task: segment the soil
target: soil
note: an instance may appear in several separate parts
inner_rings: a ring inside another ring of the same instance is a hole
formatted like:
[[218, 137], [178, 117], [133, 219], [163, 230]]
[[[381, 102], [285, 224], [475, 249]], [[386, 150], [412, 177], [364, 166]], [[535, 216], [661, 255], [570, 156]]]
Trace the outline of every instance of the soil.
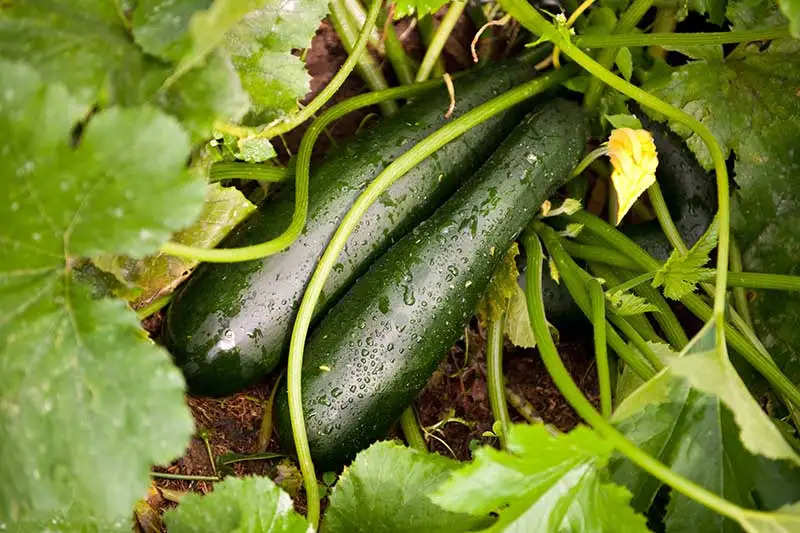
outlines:
[[[269, 395], [277, 376], [271, 376], [265, 382], [225, 398], [186, 396], [198, 430], [184, 455], [169, 465], [155, 468], [158, 472], [192, 476], [237, 475], [265, 475], [272, 478], [295, 498], [295, 506], [303, 513], [305, 505], [301, 476], [291, 458], [283, 458], [238, 462], [225, 466], [222, 473], [212, 462], [229, 453], [248, 454], [264, 451], [281, 452], [273, 438], [264, 450], [257, 450], [257, 440]], [[496, 445], [496, 437], [486, 435], [492, 428], [493, 420], [488, 402], [484, 348], [486, 335], [474, 319], [467, 331], [469, 352], [465, 354], [466, 343], [462, 340], [452, 348], [414, 405], [421, 427], [429, 429], [428, 442], [430, 450], [462, 460], [470, 460], [472, 448], [478, 444]], [[565, 432], [581, 421], [552, 383], [536, 351], [505, 346], [504, 371], [509, 388], [526, 401], [544, 421]], [[187, 491], [206, 493], [213, 490], [213, 482], [155, 478], [149, 497], [137, 508], [136, 517], [139, 530], [148, 532], [165, 531], [159, 516]], [[309, 101], [327, 84], [346, 58], [346, 53], [329, 23], [325, 20], [320, 27], [306, 56], [311, 79], [311, 91], [305, 100]], [[590, 331], [561, 331], [560, 353], [577, 383], [593, 402], [597, 401], [596, 373], [593, 366]], [[448, 71], [464, 69], [470, 64], [469, 44], [476, 30], [464, 15], [459, 22], [445, 48], [444, 55]], [[343, 138], [353, 133], [368, 114], [377, 113], [377, 109], [366, 109], [342, 118], [328, 129], [332, 138]], [[405, 18], [395, 24], [409, 55], [419, 58], [421, 50], [419, 36]], [[284, 137], [284, 145], [276, 147], [284, 160], [294, 153], [308, 124], [304, 124]], [[364, 83], [352, 74], [328, 105], [365, 91]], [[160, 332], [163, 313], [146, 319], [143, 325], [155, 338]], [[330, 140], [322, 135], [315, 152], [322, 153], [330, 147]], [[523, 417], [511, 407], [512, 419], [524, 422]], [[514, 27], [503, 31], [514, 35]], [[502, 53], [508, 46], [497, 46]], [[390, 437], [400, 435], [395, 429]]]

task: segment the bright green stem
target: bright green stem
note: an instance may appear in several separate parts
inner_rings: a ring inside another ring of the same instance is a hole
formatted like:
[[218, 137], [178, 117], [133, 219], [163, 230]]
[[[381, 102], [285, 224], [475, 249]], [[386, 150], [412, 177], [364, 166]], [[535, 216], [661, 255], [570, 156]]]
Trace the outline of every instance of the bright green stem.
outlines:
[[655, 273], [653, 272], [649, 272], [634, 277], [626, 281], [614, 286], [609, 287], [608, 292], [611, 293], [629, 291], [645, 282], [650, 280], [654, 277]]
[[740, 287], [758, 289], [765, 289], [791, 291], [800, 291], [800, 276], [746, 272], [734, 272], [732, 271], [728, 273], [728, 287]]
[[656, 180], [648, 189], [648, 195], [657, 218], [662, 230], [670, 243], [681, 255], [686, 255], [689, 251], [682, 238], [670, 214], [661, 190], [660, 186]]
[[[656, 15], [652, 25], [651, 33], [669, 33], [674, 32], [677, 24], [677, 14], [678, 8], [675, 6], [658, 6]], [[664, 58], [666, 54], [666, 50], [660, 46], [655, 45], [649, 47], [648, 53], [653, 57]]]
[[456, 23], [466, 6], [466, 1], [462, 0], [453, 0], [447, 12], [434, 32], [428, 46], [415, 79], [419, 82], [427, 80], [430, 76], [432, 70], [440, 54]]
[[580, 36], [575, 39], [576, 46], [583, 48], [607, 48], [647, 46], [671, 46], [680, 47], [716, 45], [786, 38], [791, 36], [788, 27], [780, 27], [778, 28], [740, 31], [720, 32], [686, 33], [618, 33], [610, 35], [590, 35]]
[[[733, 289], [735, 305], [736, 309], [750, 329], [754, 328], [750, 310], [749, 303], [747, 297], [747, 291], [743, 287], [738, 287]], [[730, 262], [730, 270], [729, 274], [741, 272], [743, 269], [741, 253], [736, 243], [736, 239], [731, 239]]]
[[186, 475], [180, 474], [174, 474], [158, 472], [150, 472], [150, 476], [156, 478], [169, 479], [176, 480], [199, 481], [219, 481], [222, 479], [217, 476]]
[[315, 115], [330, 99], [339, 89], [353, 70], [365, 50], [370, 35], [374, 28], [381, 5], [381, 0], [373, 0], [367, 16], [367, 20], [352, 48], [346, 61], [322, 91], [306, 106], [288, 119], [264, 130], [260, 133], [260, 137], [271, 138], [283, 134], [293, 129]]
[[[359, 0], [344, 0], [344, 5], [352, 24], [359, 28], [363, 27], [367, 19], [367, 13], [364, 7]], [[373, 47], [378, 53], [383, 53], [383, 48], [380, 34], [377, 27], [374, 27], [370, 34], [369, 41], [369, 45]]]
[[[301, 378], [304, 348], [313, 313], [327, 279], [350, 235], [367, 210], [381, 195], [385, 190], [417, 164], [447, 143], [499, 113], [529, 98], [561, 83], [574, 74], [575, 69], [562, 69], [527, 82], [473, 109], [434, 132], [392, 162], [368, 185], [345, 215], [321, 257], [309, 282], [298, 310], [291, 337], [287, 366], [288, 403], [295, 447], [308, 497], [309, 512], [308, 519], [315, 528], [319, 518], [319, 503], [317, 483], [306, 432], [301, 393]], [[395, 88], [399, 92], [407, 87]], [[298, 170], [302, 166], [298, 159]]]
[[427, 452], [428, 450], [426, 442], [423, 436], [414, 410], [412, 406], [408, 406], [403, 412], [400, 419], [401, 428], [409, 447], [416, 449], [423, 452]]
[[[542, 238], [551, 257], [555, 262], [562, 279], [572, 298], [586, 316], [591, 317], [590, 304], [584, 281], [578, 272], [580, 270], [561, 245], [559, 237], [553, 229], [536, 220], [532, 225], [534, 229]], [[640, 353], [629, 346], [606, 320], [606, 333], [609, 345], [642, 379], [646, 380], [654, 376], [656, 372], [648, 361]]]
[[487, 383], [490, 407], [495, 421], [501, 425], [498, 434], [502, 448], [506, 447], [507, 434], [511, 424], [505, 394], [505, 383], [503, 375], [503, 348], [505, 313], [501, 313], [497, 319], [490, 319], [488, 323], [487, 345], [486, 350]]
[[[631, 31], [638, 23], [653, 4], [653, 0], [635, 0], [630, 6], [622, 15], [618, 21], [613, 31], [618, 34], [623, 34]], [[584, 98], [584, 107], [589, 110], [595, 110], [603, 93], [604, 87], [600, 79], [596, 78], [592, 78]], [[607, 47], [600, 51], [597, 61], [603, 68], [608, 69], [613, 65], [618, 49], [617, 47]]]
[[588, 261], [598, 262], [630, 270], [640, 270], [639, 265], [622, 254], [606, 247], [579, 243], [567, 239], [563, 244], [564, 248], [572, 257]]
[[716, 332], [716, 344], [719, 350], [725, 343], [724, 320], [726, 305], [726, 285], [728, 265], [730, 234], [729, 184], [725, 156], [711, 131], [694, 117], [639, 88], [612, 73], [581, 50], [560, 33], [524, 0], [501, 0], [501, 4], [522, 24], [535, 33], [552, 41], [554, 45], [560, 47], [562, 52], [594, 76], [616, 90], [672, 120], [687, 127], [701, 138], [708, 149], [715, 167], [717, 187], [719, 233], [717, 251], [717, 268], [715, 284], [713, 320], [717, 326]]
[[[345, 0], [330, 0], [330, 18], [336, 32], [340, 38], [346, 50], [350, 53], [357, 41], [357, 28], [349, 16]], [[371, 91], [380, 91], [388, 88], [389, 86], [382, 72], [379, 64], [369, 52], [365, 52], [359, 57], [356, 68], [360, 76]], [[380, 111], [387, 116], [395, 113], [400, 109], [394, 101], [387, 100], [379, 103]], [[374, 21], [371, 25], [370, 34], [375, 26]]]
[[168, 254], [200, 261], [225, 263], [254, 260], [277, 253], [290, 246], [300, 234], [305, 224], [308, 205], [308, 186], [310, 170], [310, 159], [314, 144], [319, 136], [330, 123], [355, 110], [388, 99], [405, 98], [419, 94], [442, 83], [440, 79], [428, 82], [389, 89], [384, 91], [367, 93], [353, 97], [330, 108], [312, 123], [302, 139], [297, 159], [295, 179], [295, 193], [296, 203], [290, 224], [282, 234], [271, 240], [259, 244], [237, 248], [217, 249], [196, 248], [172, 242], [163, 245], [161, 251]]
[[610, 424], [605, 417], [596, 411], [577, 386], [561, 360], [547, 326], [541, 285], [543, 256], [540, 242], [536, 236], [528, 233], [523, 239], [527, 255], [527, 266], [526, 275], [527, 283], [526, 298], [529, 316], [542, 360], [558, 389], [579, 415], [618, 450], [639, 467], [679, 492], [718, 513], [737, 521], [744, 518], [745, 510], [672, 471], [665, 465], [640, 449]]
[[152, 315], [160, 310], [168, 304], [173, 297], [172, 293], [159, 297], [140, 309], [136, 310], [137, 319], [142, 320]]
[[386, 56], [391, 64], [399, 82], [403, 85], [408, 85], [414, 83], [414, 70], [410, 60], [402, 44], [397, 35], [395, 25], [389, 20], [385, 27], [384, 37]]
[[594, 345], [596, 363], [597, 367], [601, 409], [602, 414], [606, 419], [610, 418], [612, 410], [611, 384], [606, 341], [605, 316], [605, 297], [601, 284], [595, 279], [591, 279], [588, 285], [591, 304]]
[[[723, 321], [723, 327], [719, 328], [727, 339], [733, 349], [743, 356], [755, 369], [765, 377], [780, 394], [787, 398], [795, 405], [800, 407], [800, 391], [794, 385], [780, 370], [768, 354], [764, 354], [736, 329]], [[585, 229], [596, 235], [638, 264], [640, 270], [653, 271], [660, 268], [661, 264], [646, 252], [628, 237], [615, 228], [599, 218], [585, 211], [580, 211], [568, 217], [571, 221], [583, 224]], [[690, 293], [680, 300], [690, 311], [702, 320], [706, 321], [714, 317], [714, 311], [696, 294]]]
[[[665, 342], [660, 337], [644, 314], [626, 316], [629, 323], [645, 338], [657, 342]], [[605, 279], [610, 286], [617, 286], [621, 281], [617, 274], [620, 273], [607, 265], [600, 263], [592, 262], [589, 265], [593, 274], [601, 278]]]
[[[418, 27], [422, 42], [426, 47], [430, 46], [432, 40], [435, 32], [435, 28], [433, 16], [429, 14], [418, 19]], [[439, 54], [432, 69], [434, 78], [440, 78], [445, 72], [445, 68], [443, 58]]]
[[291, 174], [287, 168], [265, 164], [258, 164], [239, 162], [218, 162], [211, 165], [209, 172], [209, 182], [216, 182], [231, 179], [238, 179], [253, 180], [267, 182], [280, 182], [289, 178]]

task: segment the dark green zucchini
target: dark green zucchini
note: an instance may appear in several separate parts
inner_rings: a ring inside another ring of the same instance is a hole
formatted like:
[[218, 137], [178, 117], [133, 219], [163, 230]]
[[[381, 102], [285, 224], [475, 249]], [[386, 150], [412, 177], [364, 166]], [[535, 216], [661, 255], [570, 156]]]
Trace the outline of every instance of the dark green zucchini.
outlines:
[[[346, 211], [367, 184], [392, 161], [448, 121], [443, 117], [449, 105], [447, 90], [436, 89], [403, 108], [401, 112], [357, 136], [346, 145], [334, 148], [331, 156], [311, 173], [308, 221], [303, 234], [285, 251], [262, 260], [231, 264], [203, 264], [176, 295], [168, 311], [164, 339], [194, 393], [220, 395], [242, 389], [274, 369], [284, 355], [297, 307], [313, 268]], [[516, 108], [498, 115], [450, 142], [398, 180], [368, 212], [352, 236], [327, 284], [318, 311], [324, 309], [383, 251], [441, 204], [485, 159], [519, 120], [525, 110]], [[511, 60], [477, 72], [468, 73], [455, 81], [456, 117], [532, 77], [534, 70], [529, 61]], [[294, 202], [293, 190], [285, 190], [244, 222], [221, 246], [226, 247], [248, 245], [274, 238], [283, 231], [291, 218]]]
[[[680, 137], [668, 130], [667, 126], [650, 119], [643, 113], [637, 113], [645, 129], [649, 130], [653, 136], [656, 146], [659, 160], [656, 176], [676, 226], [685, 243], [690, 247], [696, 242], [710, 224], [717, 210], [716, 182], [714, 176], [703, 169]], [[623, 226], [623, 231], [648, 252], [659, 260], [664, 261], [669, 257], [672, 247], [664, 235], [657, 220], [641, 224]]]
[[[306, 347], [302, 381], [303, 400], [312, 455], [321, 467], [337, 467], [375, 439], [380, 439], [420, 391], [450, 347], [460, 337], [504, 252], [537, 212], [543, 201], [565, 182], [582, 155], [588, 137], [588, 121], [578, 105], [562, 100], [552, 100], [531, 114], [517, 126], [477, 173], [429, 218], [382, 255], [327, 314], [312, 333]], [[276, 400], [276, 420], [282, 445], [292, 448], [292, 436], [285, 388]]]

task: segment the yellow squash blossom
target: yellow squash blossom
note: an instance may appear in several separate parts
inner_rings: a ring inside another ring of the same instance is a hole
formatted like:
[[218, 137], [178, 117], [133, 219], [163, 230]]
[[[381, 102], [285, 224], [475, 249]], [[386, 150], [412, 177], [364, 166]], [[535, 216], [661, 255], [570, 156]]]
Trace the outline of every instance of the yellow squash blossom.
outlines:
[[618, 225], [640, 195], [655, 182], [655, 173], [658, 163], [656, 148], [652, 136], [649, 131], [642, 129], [621, 128], [612, 130], [607, 147], [613, 170], [611, 177], [616, 209], [613, 214], [614, 224]]

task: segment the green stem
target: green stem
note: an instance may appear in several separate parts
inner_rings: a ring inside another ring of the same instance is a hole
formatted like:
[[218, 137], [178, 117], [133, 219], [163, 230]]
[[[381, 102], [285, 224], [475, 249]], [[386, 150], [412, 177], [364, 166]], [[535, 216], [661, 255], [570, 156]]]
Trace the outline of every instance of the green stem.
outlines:
[[654, 277], [655, 273], [653, 272], [649, 272], [634, 277], [626, 281], [614, 286], [610, 287], [608, 290], [609, 293], [622, 292], [631, 290], [645, 282], [650, 280]]
[[401, 428], [407, 443], [410, 447], [423, 452], [428, 452], [427, 444], [423, 436], [414, 410], [412, 406], [408, 406], [403, 412], [400, 419]]
[[717, 326], [716, 342], [717, 348], [721, 349], [725, 342], [724, 321], [726, 306], [726, 285], [728, 265], [730, 234], [729, 184], [725, 156], [711, 131], [702, 123], [692, 116], [615, 75], [602, 65], [598, 63], [563, 36], [524, 0], [501, 0], [501, 4], [521, 23], [535, 33], [547, 38], [561, 48], [562, 52], [595, 77], [627, 96], [663, 115], [670, 120], [684, 125], [700, 137], [708, 149], [716, 171], [719, 228], [717, 252], [717, 267], [715, 284], [713, 320]]
[[509, 386], [505, 386], [505, 397], [508, 402], [525, 420], [531, 424], [544, 424], [543, 420], [539, 415], [534, 406], [525, 398], [515, 393]]
[[[658, 6], [651, 33], [669, 33], [674, 32], [677, 24], [677, 7], [673, 6]], [[653, 57], [660, 58], [664, 58], [666, 54], [666, 50], [660, 46], [655, 45], [649, 47], [648, 53]]]
[[418, 82], [424, 81], [428, 79], [437, 60], [440, 56], [441, 52], [455, 25], [466, 6], [466, 1], [462, 0], [453, 0], [447, 12], [434, 32], [420, 66], [415, 79]]
[[[734, 298], [736, 309], [739, 313], [749, 328], [753, 329], [753, 322], [750, 312], [749, 303], [747, 297], [747, 291], [743, 287], [738, 287], [733, 289]], [[739, 273], [743, 269], [741, 253], [736, 243], [736, 239], [731, 239], [731, 244], [730, 269], [729, 276], [733, 273]]]
[[275, 381], [267, 401], [264, 405], [264, 411], [257, 438], [256, 448], [256, 452], [260, 453], [266, 451], [271, 439], [274, 425], [273, 416], [273, 408], [275, 396], [284, 373], [282, 372]]
[[[349, 53], [354, 49], [357, 39], [357, 29], [350, 19], [346, 5], [346, 0], [330, 0], [330, 19], [345, 48]], [[366, 51], [359, 57], [356, 68], [360, 76], [371, 91], [380, 91], [388, 88], [389, 86], [381, 70], [380, 66], [370, 52]], [[395, 113], [400, 109], [393, 100], [387, 100], [379, 103], [380, 110], [386, 117]], [[370, 34], [375, 27], [374, 20], [370, 26]]]
[[209, 181], [210, 183], [231, 179], [237, 179], [254, 180], [268, 182], [280, 182], [288, 179], [291, 175], [290, 171], [284, 167], [274, 166], [267, 164], [258, 164], [239, 162], [218, 162], [211, 165], [209, 172]]
[[566, 240], [563, 244], [564, 248], [572, 257], [588, 261], [597, 262], [630, 270], [639, 270], [639, 265], [624, 255], [612, 249], [602, 246], [578, 243], [571, 240]]
[[282, 234], [271, 240], [259, 244], [237, 248], [217, 249], [198, 248], [170, 242], [163, 245], [161, 251], [168, 254], [200, 261], [215, 262], [234, 262], [254, 260], [280, 252], [292, 244], [300, 234], [305, 224], [308, 205], [308, 188], [310, 161], [314, 143], [328, 124], [353, 111], [387, 99], [405, 98], [422, 93], [431, 88], [441, 84], [441, 79], [428, 82], [389, 89], [384, 91], [367, 93], [353, 97], [330, 108], [312, 123], [302, 139], [297, 161], [295, 175], [295, 193], [296, 203], [290, 224]]
[[414, 81], [414, 70], [410, 60], [404, 48], [397, 35], [395, 26], [390, 19], [385, 26], [384, 38], [385, 44], [386, 56], [391, 64], [399, 82], [403, 85], [411, 85]]
[[499, 423], [500, 427], [498, 434], [502, 448], [506, 448], [506, 441], [511, 422], [505, 396], [505, 384], [503, 374], [503, 349], [505, 313], [501, 313], [497, 319], [489, 319], [488, 326], [486, 353], [487, 383], [490, 407], [495, 421]]
[[[625, 317], [628, 321], [642, 336], [655, 342], [664, 342], [658, 335], [652, 325], [644, 314], [639, 314]], [[601, 263], [592, 262], [588, 264], [593, 274], [604, 279], [612, 286], [619, 284], [621, 281], [617, 274], [623, 275], [628, 273], [616, 271], [610, 267]], [[641, 286], [638, 286], [636, 292], [637, 292]]]
[[593, 407], [577, 386], [564, 365], [551, 338], [546, 320], [541, 285], [543, 256], [541, 245], [536, 235], [526, 234], [524, 240], [528, 263], [526, 273], [527, 283], [526, 298], [529, 316], [541, 357], [551, 377], [562, 394], [579, 415], [618, 450], [638, 466], [656, 478], [679, 492], [718, 513], [738, 521], [744, 518], [744, 510], [689, 480], [675, 473], [662, 463], [640, 449], [617, 430], [599, 413]]
[[732, 271], [728, 273], [728, 287], [740, 287], [758, 289], [793, 291], [800, 291], [800, 276], [746, 272], [734, 272]]
[[[654, 0], [635, 0], [622, 15], [618, 21], [613, 31], [615, 34], [622, 34], [632, 31], [652, 5]], [[588, 110], [595, 110], [605, 89], [600, 79], [596, 78], [592, 78], [584, 98], [584, 107]], [[609, 69], [614, 63], [618, 49], [617, 47], [607, 47], [600, 51], [597, 61], [604, 69]]]
[[[435, 27], [433, 17], [431, 14], [418, 18], [418, 27], [422, 42], [426, 47], [430, 46], [432, 40], [435, 32]], [[443, 59], [440, 54], [436, 59], [433, 68], [433, 77], [438, 78], [442, 77], [445, 71], [445, 68]]]
[[648, 189], [648, 195], [657, 218], [662, 230], [670, 243], [681, 255], [686, 255], [689, 251], [671, 217], [660, 187], [656, 180]]
[[[344, 0], [344, 4], [351, 22], [354, 26], [360, 28], [364, 26], [367, 20], [367, 13], [364, 7], [359, 0]], [[384, 52], [379, 31], [378, 31], [377, 27], [371, 31], [369, 39], [369, 45], [373, 47], [374, 50], [381, 54]]]
[[[535, 220], [531, 227], [541, 236], [550, 255], [556, 264], [562, 279], [572, 298], [586, 316], [591, 318], [590, 304], [584, 281], [578, 272], [580, 270], [561, 245], [559, 237], [555, 230]], [[642, 379], [646, 380], [654, 376], [656, 372], [648, 361], [640, 353], [629, 346], [606, 320], [607, 338], [610, 346]]]
[[172, 293], [159, 297], [140, 309], [136, 310], [137, 320], [143, 320], [159, 311], [169, 303], [173, 297]]
[[788, 27], [766, 29], [722, 32], [684, 33], [619, 33], [608, 35], [588, 35], [580, 36], [575, 39], [575, 45], [581, 48], [608, 48], [646, 46], [670, 46], [679, 47], [719, 45], [746, 42], [787, 38], [791, 36]]
[[196, 481], [219, 481], [222, 479], [217, 476], [186, 475], [178, 474], [174, 474], [158, 472], [150, 472], [150, 476], [156, 478], [179, 480]]
[[315, 115], [330, 99], [339, 89], [353, 70], [366, 48], [370, 33], [374, 29], [381, 2], [380, 0], [373, 0], [368, 15], [367, 22], [361, 31], [346, 61], [322, 91], [307, 105], [284, 121], [262, 130], [259, 135], [265, 138], [270, 138], [281, 135], [293, 129]]
[[[319, 518], [319, 506], [318, 489], [305, 426], [301, 393], [301, 379], [304, 348], [313, 313], [328, 277], [353, 230], [367, 210], [388, 187], [417, 164], [442, 146], [495, 115], [529, 98], [561, 83], [574, 74], [575, 69], [562, 69], [561, 71], [547, 74], [519, 86], [473, 109], [434, 132], [397, 158], [372, 180], [345, 215], [321, 257], [307, 287], [298, 310], [291, 337], [287, 368], [288, 403], [295, 447], [307, 492], [309, 505], [309, 521], [315, 528]], [[298, 169], [302, 166], [298, 160]]]
[[[723, 322], [722, 333], [733, 348], [740, 354], [760, 373], [767, 379], [778, 392], [787, 398], [795, 405], [800, 407], [800, 391], [794, 385], [780, 370], [770, 356], [764, 354], [743, 335], [729, 324]], [[640, 270], [651, 271], [659, 269], [662, 265], [628, 237], [615, 228], [599, 218], [585, 211], [580, 211], [568, 217], [571, 221], [583, 224], [585, 229], [596, 235], [638, 264]], [[714, 311], [696, 294], [692, 293], [683, 297], [680, 301], [694, 314], [702, 320], [706, 321], [714, 317]]]
[[607, 350], [606, 345], [605, 314], [605, 298], [603, 290], [600, 284], [595, 278], [588, 283], [591, 303], [594, 345], [597, 369], [601, 408], [601, 412], [606, 419], [610, 418], [612, 411], [611, 385]]

